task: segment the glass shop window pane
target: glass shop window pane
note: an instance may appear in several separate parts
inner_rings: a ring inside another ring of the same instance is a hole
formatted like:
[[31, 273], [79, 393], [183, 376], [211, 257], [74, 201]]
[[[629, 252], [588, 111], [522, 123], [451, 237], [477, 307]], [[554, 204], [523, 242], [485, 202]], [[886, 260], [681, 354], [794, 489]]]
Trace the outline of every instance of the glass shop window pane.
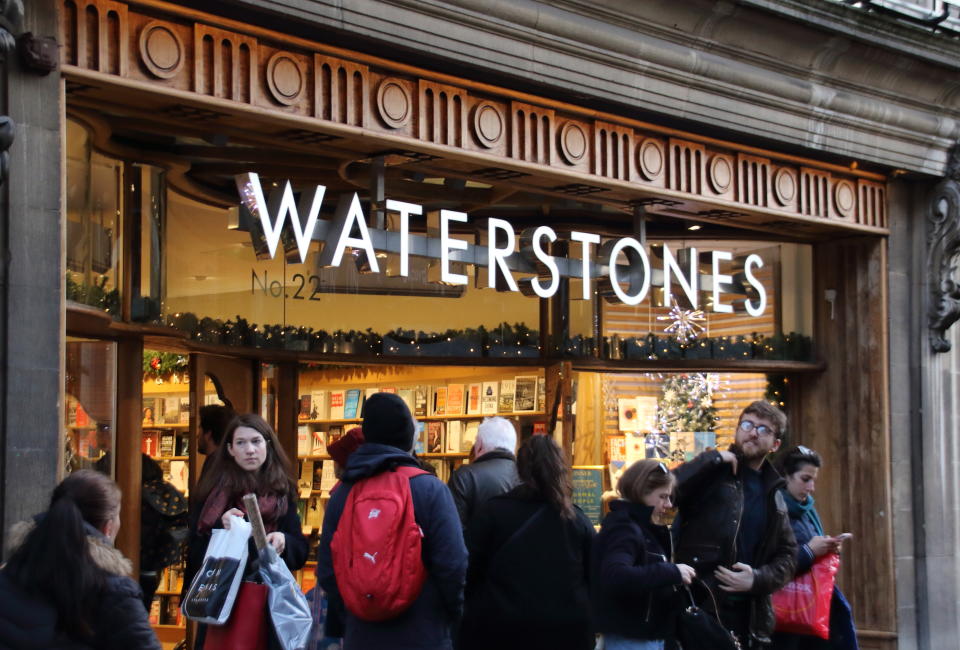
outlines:
[[[206, 205], [168, 191], [165, 245], [163, 321], [190, 333], [195, 340], [231, 345], [371, 356], [490, 356], [508, 358], [539, 357], [539, 300], [519, 293], [486, 288], [487, 274], [468, 264], [454, 264], [453, 271], [467, 276], [467, 284], [453, 286], [440, 282], [439, 262], [412, 257], [409, 277], [399, 277], [395, 255], [378, 256], [379, 272], [373, 274], [355, 249], [348, 251], [339, 267], [321, 267], [318, 262], [319, 242], [312, 242], [306, 263], [288, 261], [280, 249], [273, 260], [260, 250], [261, 242], [249, 232], [227, 227], [233, 215], [228, 209]], [[475, 232], [455, 234], [456, 239], [475, 240]], [[399, 225], [388, 221], [388, 230], [397, 230]]]
[[115, 469], [114, 451], [116, 438], [116, 343], [67, 337], [65, 353], [65, 380], [63, 441], [65, 474], [80, 469], [94, 469], [113, 477]]
[[123, 163], [100, 154], [94, 150], [88, 131], [76, 121], [67, 120], [67, 155], [66, 292], [68, 300], [96, 307], [117, 316], [120, 309], [120, 278], [122, 247], [121, 241]]
[[675, 373], [654, 371], [641, 373], [574, 372], [576, 408], [577, 413], [574, 455], [574, 465], [605, 465], [609, 471], [609, 489], [615, 489], [616, 481], [623, 469], [641, 458], [659, 458], [672, 467], [692, 459], [695, 455], [709, 448], [726, 449], [733, 443], [737, 421], [742, 410], [755, 400], [766, 400], [789, 412], [789, 377], [752, 373], [691, 372]]
[[[698, 276], [697, 305], [693, 305], [674, 273], [669, 301], [663, 285], [665, 259], [662, 242], [654, 242], [647, 248], [652, 279], [646, 298], [637, 305], [629, 305], [615, 295], [607, 277], [594, 280], [593, 300], [583, 300], [580, 280], [572, 281], [569, 301], [571, 330], [563, 354], [573, 357], [587, 357], [598, 351], [603, 358], [632, 360], [695, 359], [751, 360], [756, 359], [808, 361], [812, 356], [812, 267], [810, 246], [746, 241], [686, 241], [667, 243], [685, 279], [689, 280], [689, 266], [681, 260], [681, 249], [697, 248]], [[719, 274], [731, 277], [720, 286], [719, 303], [715, 305], [712, 287], [713, 251], [730, 253], [732, 260], [719, 260]], [[766, 304], [760, 313], [749, 313], [748, 306], [756, 311], [761, 307], [761, 293]], [[601, 318], [594, 319], [595, 301], [599, 301]], [[621, 288], [629, 294], [628, 280], [621, 279]], [[618, 262], [625, 266], [628, 262], [622, 253]], [[601, 335], [599, 342], [594, 339], [597, 326]]]

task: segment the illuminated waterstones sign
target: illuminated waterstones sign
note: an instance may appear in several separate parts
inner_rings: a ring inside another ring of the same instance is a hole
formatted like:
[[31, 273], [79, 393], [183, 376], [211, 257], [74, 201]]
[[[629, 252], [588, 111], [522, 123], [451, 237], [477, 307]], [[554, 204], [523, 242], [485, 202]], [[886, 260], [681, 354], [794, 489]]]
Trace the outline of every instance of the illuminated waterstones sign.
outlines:
[[[549, 298], [556, 293], [561, 277], [582, 279], [582, 299], [591, 300], [594, 280], [598, 282], [598, 293], [632, 306], [645, 301], [652, 287], [663, 287], [663, 304], [672, 304], [677, 288], [695, 310], [700, 308], [700, 292], [710, 293], [709, 309], [719, 313], [734, 313], [734, 303], [724, 301], [723, 294], [743, 295], [742, 308], [756, 318], [766, 310], [767, 292], [755, 274], [765, 264], [758, 254], [736, 259], [738, 270], [734, 272], [734, 254], [718, 249], [709, 252], [711, 274], [700, 273], [701, 254], [694, 248], [672, 251], [666, 243], [662, 247], [662, 264], [653, 269], [648, 251], [634, 236], [601, 242], [600, 234], [572, 230], [568, 238], [579, 247], [579, 259], [548, 255], [548, 245], [559, 240], [556, 231], [545, 225], [525, 230], [518, 236], [510, 222], [492, 217], [487, 220], [487, 245], [481, 246], [452, 237], [450, 226], [468, 224], [468, 214], [451, 210], [439, 210], [439, 237], [410, 234], [411, 218], [426, 218], [421, 205], [387, 199], [385, 211], [399, 215], [399, 231], [370, 228], [356, 192], [339, 196], [332, 221], [319, 218], [327, 187], [318, 184], [312, 192], [303, 191], [298, 202], [288, 181], [273, 189], [268, 200], [257, 173], [247, 173], [236, 176], [241, 202], [250, 217], [233, 226], [249, 228], [259, 259], [273, 259], [282, 242], [287, 261], [305, 263], [312, 240], [322, 242], [317, 264], [324, 267], [338, 267], [349, 252], [361, 252], [368, 272], [381, 273], [377, 252], [399, 256], [399, 276], [409, 276], [411, 256], [439, 261], [441, 283], [466, 286], [469, 277], [455, 271], [455, 265], [465, 263], [487, 268], [487, 286]], [[513, 274], [524, 275], [518, 283]], [[618, 262], [623, 255], [627, 263]]]

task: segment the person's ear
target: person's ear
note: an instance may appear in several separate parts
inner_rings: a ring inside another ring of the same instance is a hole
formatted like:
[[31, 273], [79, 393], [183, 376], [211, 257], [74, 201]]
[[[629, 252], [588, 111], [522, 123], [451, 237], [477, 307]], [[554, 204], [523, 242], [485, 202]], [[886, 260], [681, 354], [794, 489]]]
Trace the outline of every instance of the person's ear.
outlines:
[[773, 453], [777, 452], [780, 447], [782, 443], [782, 439], [776, 438], [771, 448], [771, 452], [769, 453]]

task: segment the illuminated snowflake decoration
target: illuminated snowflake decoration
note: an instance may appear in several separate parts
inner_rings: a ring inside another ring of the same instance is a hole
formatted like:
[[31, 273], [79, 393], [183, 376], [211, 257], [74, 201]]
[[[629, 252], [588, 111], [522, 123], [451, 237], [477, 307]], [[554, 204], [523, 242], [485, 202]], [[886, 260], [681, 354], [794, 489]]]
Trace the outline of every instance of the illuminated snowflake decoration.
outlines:
[[656, 320], [667, 321], [672, 321], [670, 325], [665, 328], [665, 333], [674, 334], [680, 344], [684, 345], [694, 339], [705, 330], [704, 326], [700, 325], [699, 322], [705, 322], [706, 319], [702, 310], [686, 310], [675, 304], [671, 309], [668, 315], [664, 316], [658, 316]]

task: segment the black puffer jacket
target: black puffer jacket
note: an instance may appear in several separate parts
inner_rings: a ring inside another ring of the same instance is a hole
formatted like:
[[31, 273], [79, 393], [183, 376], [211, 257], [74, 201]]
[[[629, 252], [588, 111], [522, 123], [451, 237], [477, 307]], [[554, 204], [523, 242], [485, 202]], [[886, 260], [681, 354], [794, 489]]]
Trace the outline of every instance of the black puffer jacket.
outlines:
[[[737, 540], [743, 515], [743, 487], [740, 477], [734, 474], [730, 464], [724, 462], [719, 452], [714, 450], [705, 452], [675, 469], [678, 485], [678, 518], [674, 525], [675, 547], [675, 562], [692, 565], [700, 576], [719, 594], [713, 579], [713, 571], [719, 566], [731, 567], [737, 560]], [[786, 506], [779, 491], [786, 483], [767, 461], [760, 468], [767, 510], [766, 527], [753, 560], [749, 563], [754, 572], [754, 584], [748, 595], [751, 601], [750, 618], [750, 634], [759, 642], [769, 644], [775, 621], [770, 595], [793, 579], [797, 552], [797, 546]]]
[[491, 498], [504, 494], [515, 487], [519, 482], [514, 454], [504, 449], [496, 449], [481, 456], [470, 463], [458, 468], [452, 475], [448, 484], [462, 524], [465, 528], [479, 506]]
[[610, 504], [611, 512], [604, 520], [593, 547], [591, 592], [595, 630], [601, 633], [614, 633], [631, 639], [644, 640], [665, 639], [672, 636], [675, 618], [681, 604], [674, 586], [682, 584], [681, 574], [676, 565], [669, 562], [670, 537], [668, 527], [653, 524], [651, 520], [653, 507], [618, 499]]
[[[131, 566], [129, 561], [101, 535], [91, 529], [89, 537], [92, 560], [107, 573], [104, 589], [94, 600], [93, 620], [89, 621], [94, 635], [81, 643], [68, 638], [57, 631], [57, 612], [51, 604], [28, 594], [10, 580], [4, 571], [0, 571], [0, 648], [19, 650], [128, 650], [134, 648], [141, 650], [161, 650], [161, 646], [149, 623], [142, 601], [140, 586], [129, 577]], [[10, 549], [18, 548], [32, 527], [34, 522], [22, 522], [11, 529]]]

